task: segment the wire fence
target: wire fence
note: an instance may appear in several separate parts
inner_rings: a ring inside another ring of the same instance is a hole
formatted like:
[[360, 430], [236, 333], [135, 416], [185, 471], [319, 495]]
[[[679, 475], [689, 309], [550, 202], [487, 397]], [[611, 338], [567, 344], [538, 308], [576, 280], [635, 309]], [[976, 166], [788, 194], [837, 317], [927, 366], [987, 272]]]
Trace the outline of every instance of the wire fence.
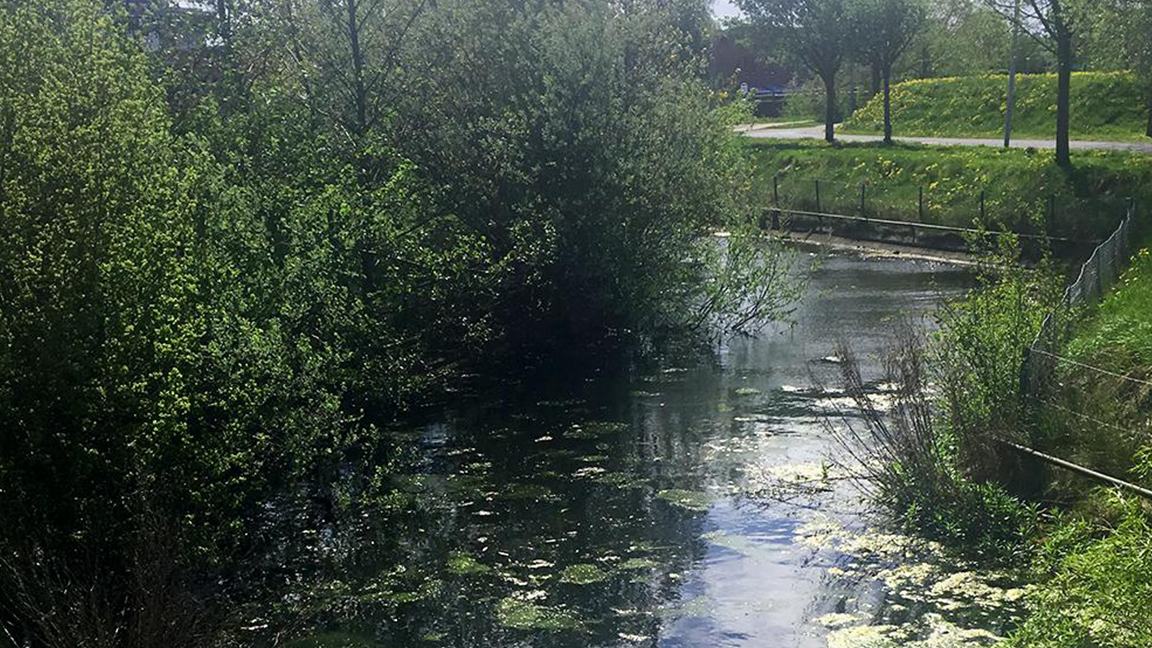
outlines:
[[[1060, 230], [1069, 241], [1097, 243], [1111, 230], [1116, 216], [1127, 211], [1128, 199], [1111, 196], [1083, 198], [1068, 190], [1036, 191], [1023, 194], [1015, 187], [961, 185], [948, 180], [925, 183], [890, 182], [856, 183], [799, 176], [794, 173], [783, 173], [772, 176], [762, 202], [770, 206], [781, 227], [791, 229], [808, 225], [811, 220], [804, 214], [825, 214], [871, 220], [931, 224], [964, 229], [978, 229], [990, 232], [1006, 231], [1027, 236], [1056, 240], [1060, 237], [1047, 237], [1046, 232]], [[799, 215], [798, 223], [789, 222], [789, 215]]]
[[[1024, 398], [1042, 398], [1044, 392], [1053, 379], [1058, 365], [1062, 363], [1081, 364], [1060, 356], [1059, 351], [1071, 338], [1074, 325], [1087, 307], [1099, 303], [1110, 287], [1116, 283], [1133, 251], [1134, 206], [1130, 203], [1126, 217], [1112, 235], [1097, 247], [1081, 268], [1077, 279], [1068, 286], [1061, 300], [1043, 321], [1039, 334], [1026, 352], [1022, 368], [1021, 387]], [[1110, 373], [1105, 370], [1089, 367], [1103, 373]]]

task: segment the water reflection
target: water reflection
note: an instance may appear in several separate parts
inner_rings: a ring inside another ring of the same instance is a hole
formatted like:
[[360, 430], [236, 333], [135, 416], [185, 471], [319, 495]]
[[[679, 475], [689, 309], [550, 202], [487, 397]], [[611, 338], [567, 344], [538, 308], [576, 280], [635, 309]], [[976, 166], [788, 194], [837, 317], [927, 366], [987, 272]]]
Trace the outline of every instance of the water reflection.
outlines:
[[400, 461], [400, 475], [349, 496], [349, 518], [309, 540], [320, 567], [300, 578], [284, 609], [316, 630], [293, 646], [666, 646], [825, 646], [842, 629], [876, 620], [878, 607], [918, 604], [881, 593], [883, 579], [851, 572], [867, 561], [867, 552], [853, 554], [851, 532], [863, 527], [859, 497], [840, 476], [817, 418], [822, 411], [810, 385], [812, 366], [831, 354], [838, 339], [851, 339], [869, 379], [879, 377], [874, 357], [885, 345], [892, 320], [928, 315], [941, 298], [953, 297], [972, 283], [967, 271], [921, 262], [833, 256], [820, 265], [793, 326], [779, 326], [758, 339], [736, 340], [720, 349], [718, 366], [666, 370], [622, 384], [614, 380], [584, 382], [542, 401], [468, 403], [412, 434], [413, 455]]

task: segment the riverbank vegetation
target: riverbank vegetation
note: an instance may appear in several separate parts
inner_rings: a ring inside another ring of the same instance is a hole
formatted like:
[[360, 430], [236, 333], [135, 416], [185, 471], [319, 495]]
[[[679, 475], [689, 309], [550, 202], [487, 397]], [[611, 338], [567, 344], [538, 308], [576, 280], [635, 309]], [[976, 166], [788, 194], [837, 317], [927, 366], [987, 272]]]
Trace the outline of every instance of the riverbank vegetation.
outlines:
[[[756, 166], [756, 184], [762, 205], [773, 205], [774, 180], [783, 206], [816, 211], [816, 181], [820, 181], [820, 210], [831, 213], [858, 215], [863, 194], [865, 213], [873, 217], [925, 222], [964, 227], [982, 225], [990, 229], [1003, 228], [1020, 232], [1041, 232], [1079, 240], [1104, 239], [1125, 214], [1129, 197], [1139, 204], [1152, 200], [1152, 156], [1097, 152], [1081, 154], [1075, 169], [1068, 171], [1056, 165], [1053, 152], [907, 145], [884, 146], [878, 143], [842, 143], [834, 147], [811, 141], [772, 141], [753, 143]], [[980, 216], [982, 193], [984, 218]]]
[[[235, 631], [285, 640], [294, 627], [250, 621], [244, 603], [293, 580], [275, 560], [284, 541], [342, 513], [352, 500], [389, 500], [389, 468], [405, 442], [386, 433], [384, 424], [465, 372], [497, 373], [680, 334], [738, 333], [785, 312], [797, 285], [788, 284], [780, 251], [752, 236], [751, 169], [732, 129], [736, 116], [711, 95], [700, 74], [708, 9], [703, 1], [616, 3], [596, 0], [560, 5], [503, 1], [214, 3], [214, 13], [168, 3], [105, 3], [90, 0], [1, 0], [0, 7], [0, 453], [0, 640], [23, 646], [203, 646]], [[716, 227], [731, 233], [722, 246], [711, 236]]]
[[[1054, 352], [1062, 357], [1043, 389], [1025, 388], [1021, 380], [1025, 349], [1030, 347], [1051, 304], [1056, 303], [1063, 282], [1044, 268], [1009, 270], [1012, 253], [995, 255], [994, 271], [964, 301], [943, 311], [940, 332], [927, 342], [900, 343], [891, 356], [889, 378], [900, 386], [898, 404], [890, 414], [865, 416], [865, 424], [838, 428], [841, 442], [875, 460], [865, 477], [879, 486], [877, 499], [905, 528], [992, 563], [1013, 565], [1029, 577], [1028, 614], [1006, 644], [1013, 647], [1070, 648], [1093, 646], [1136, 648], [1152, 640], [1152, 571], [1150, 567], [1152, 504], [1136, 495], [1011, 452], [998, 440], [1009, 439], [1146, 488], [1152, 487], [1152, 407], [1149, 403], [1152, 310], [1148, 303], [1152, 266], [1146, 242], [1105, 302], [1072, 320], [1072, 342]], [[858, 381], [848, 364], [843, 378], [851, 390]], [[861, 409], [867, 412], [867, 399], [856, 398]]]
[[[891, 95], [892, 121], [899, 125], [901, 136], [915, 136], [1001, 139], [1004, 127], [1006, 75], [980, 76], [907, 80], [894, 86]], [[1147, 87], [1136, 74], [1128, 71], [1111, 72], [1076, 72], [1071, 77], [1071, 110], [1076, 116], [1070, 127], [1071, 139], [1105, 141], [1146, 141], [1147, 113], [1144, 103]], [[1017, 76], [1012, 135], [1017, 138], [1051, 140], [1056, 136], [1051, 111], [1056, 102], [1057, 82], [1055, 74], [1025, 74]], [[875, 97], [847, 119], [840, 130], [845, 133], [877, 134], [884, 133], [883, 97]]]
[[[1063, 504], [1042, 537], [1033, 566], [1039, 585], [1031, 598], [1032, 614], [1011, 645], [1069, 648], [1085, 645], [1144, 646], [1152, 642], [1152, 624], [1147, 623], [1152, 607], [1152, 503], [1128, 492], [1107, 489], [1061, 470], [1052, 470], [1045, 475], [1045, 497]], [[1152, 254], [1148, 253], [1152, 240], [1146, 239], [1112, 293], [1079, 324], [1069, 345], [1059, 353], [1068, 359], [1059, 365], [1045, 402], [1033, 405], [1033, 441], [1045, 451], [1147, 488], [1152, 488], [1152, 305]]]

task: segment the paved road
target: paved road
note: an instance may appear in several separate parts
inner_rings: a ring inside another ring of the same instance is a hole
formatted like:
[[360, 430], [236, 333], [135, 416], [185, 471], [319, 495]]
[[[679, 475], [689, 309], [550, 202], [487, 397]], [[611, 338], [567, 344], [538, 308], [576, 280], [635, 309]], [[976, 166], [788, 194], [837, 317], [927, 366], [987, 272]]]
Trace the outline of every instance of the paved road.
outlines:
[[[745, 133], [747, 137], [773, 139], [824, 139], [824, 126], [801, 128], [772, 128], [756, 129]], [[897, 137], [893, 138], [899, 142], [949, 146], [975, 146], [1002, 147], [1003, 139], [953, 138], [931, 137]], [[1072, 149], [1087, 150], [1103, 150], [1152, 154], [1152, 142], [1102, 142], [1073, 140], [1071, 144]], [[1013, 139], [1012, 148], [1055, 149], [1055, 141], [1049, 140]], [[837, 133], [836, 139], [847, 142], [870, 142], [883, 141], [880, 135], [854, 135]]]

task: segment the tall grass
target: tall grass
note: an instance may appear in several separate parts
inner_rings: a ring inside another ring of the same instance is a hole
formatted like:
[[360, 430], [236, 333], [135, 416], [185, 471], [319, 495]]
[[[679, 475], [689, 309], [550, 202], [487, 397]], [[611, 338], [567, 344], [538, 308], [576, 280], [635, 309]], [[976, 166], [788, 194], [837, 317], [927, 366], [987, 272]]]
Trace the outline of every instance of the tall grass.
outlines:
[[1004, 648], [1080, 648], [1084, 647], [1145, 648], [1152, 645], [1152, 524], [1147, 513], [1134, 503], [1112, 500], [1109, 504], [1115, 517], [1108, 525], [1071, 517], [1053, 528], [1038, 553], [1033, 569], [1046, 581], [1034, 589], [1028, 598], [1030, 616], [1006, 644]]
[[[904, 530], [943, 542], [961, 554], [998, 563], [1019, 562], [1037, 521], [1036, 509], [1020, 502], [994, 481], [975, 479], [964, 462], [966, 455], [960, 448], [963, 438], [952, 428], [931, 393], [935, 374], [928, 362], [924, 342], [907, 326], [885, 357], [885, 380], [895, 387], [891, 409], [882, 412], [869, 395], [851, 350], [841, 346], [840, 380], [845, 392], [853, 399], [857, 416], [844, 416], [838, 421], [826, 421], [827, 429], [852, 461], [846, 467]], [[959, 385], [945, 385], [946, 390], [955, 390]]]

